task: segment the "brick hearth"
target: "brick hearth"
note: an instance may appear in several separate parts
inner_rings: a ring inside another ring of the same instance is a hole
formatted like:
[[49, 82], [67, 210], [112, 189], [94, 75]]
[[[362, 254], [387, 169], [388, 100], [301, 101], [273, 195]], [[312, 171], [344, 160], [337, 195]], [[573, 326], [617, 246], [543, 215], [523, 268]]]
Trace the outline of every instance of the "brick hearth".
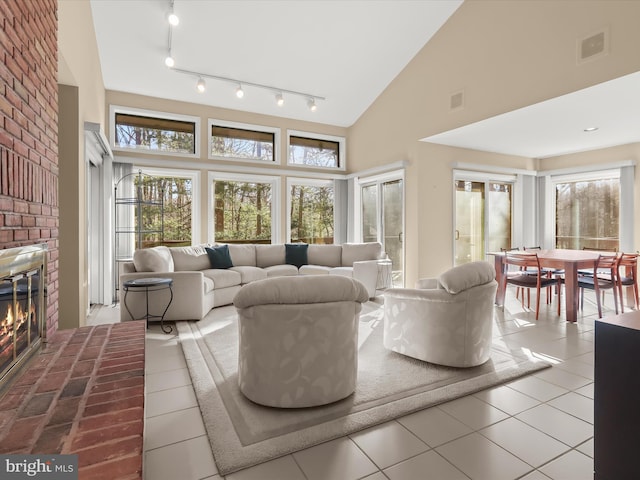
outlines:
[[13, 383], [0, 402], [0, 453], [45, 453], [78, 454], [80, 479], [142, 479], [144, 409], [144, 362], [145, 322], [123, 323], [57, 331], [42, 350]]

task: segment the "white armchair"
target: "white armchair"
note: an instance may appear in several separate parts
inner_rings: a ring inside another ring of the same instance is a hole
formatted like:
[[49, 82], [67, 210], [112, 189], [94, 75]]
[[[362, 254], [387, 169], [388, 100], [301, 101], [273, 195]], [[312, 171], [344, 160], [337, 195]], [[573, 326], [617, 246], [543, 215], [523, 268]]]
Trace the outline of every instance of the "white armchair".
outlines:
[[465, 264], [451, 269], [436, 278], [418, 280], [415, 289], [393, 288], [386, 290], [384, 297], [384, 347], [390, 350], [431, 363], [455, 367], [470, 367], [482, 364], [490, 358], [495, 296], [498, 284], [495, 280], [495, 269], [491, 263], [482, 261]]

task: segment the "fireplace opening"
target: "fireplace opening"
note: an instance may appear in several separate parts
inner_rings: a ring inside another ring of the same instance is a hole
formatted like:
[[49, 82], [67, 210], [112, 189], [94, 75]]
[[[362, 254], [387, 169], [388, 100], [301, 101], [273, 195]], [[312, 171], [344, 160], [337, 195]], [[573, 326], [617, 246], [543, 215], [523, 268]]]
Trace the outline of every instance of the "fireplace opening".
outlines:
[[44, 285], [46, 258], [46, 244], [0, 250], [0, 394], [13, 377], [14, 378], [21, 368], [39, 349], [46, 336], [46, 329], [44, 323]]

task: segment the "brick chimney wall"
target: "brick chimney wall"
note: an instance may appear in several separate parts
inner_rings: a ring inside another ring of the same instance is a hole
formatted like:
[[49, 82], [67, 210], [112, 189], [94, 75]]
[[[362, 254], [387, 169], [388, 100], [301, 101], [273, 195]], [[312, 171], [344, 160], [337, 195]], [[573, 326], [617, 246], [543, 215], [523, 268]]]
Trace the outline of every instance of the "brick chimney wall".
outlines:
[[52, 334], [58, 327], [58, 234], [59, 220], [58, 197], [58, 103], [57, 62], [57, 0], [0, 0], [0, 114], [0, 249], [42, 243], [48, 244], [47, 288], [47, 333]]

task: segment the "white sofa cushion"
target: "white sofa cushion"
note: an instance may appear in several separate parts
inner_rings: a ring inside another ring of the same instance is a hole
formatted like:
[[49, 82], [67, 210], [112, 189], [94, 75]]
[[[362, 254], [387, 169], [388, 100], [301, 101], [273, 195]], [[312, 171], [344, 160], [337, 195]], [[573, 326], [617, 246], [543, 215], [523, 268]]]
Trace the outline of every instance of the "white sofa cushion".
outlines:
[[380, 258], [382, 251], [382, 245], [377, 242], [372, 242], [368, 243], [348, 243], [342, 244], [342, 266], [352, 266], [355, 261], [375, 260]]
[[283, 264], [281, 265], [275, 265], [263, 268], [267, 273], [268, 278], [274, 277], [285, 276], [298, 276], [298, 268], [293, 265]]
[[215, 289], [223, 288], [233, 286], [240, 285], [241, 281], [241, 275], [239, 272], [228, 269], [206, 269], [201, 271], [204, 276], [213, 280]]
[[311, 265], [317, 265], [331, 267], [338, 267], [342, 265], [342, 245], [320, 245], [310, 244], [307, 251], [308, 263]]
[[234, 266], [229, 269], [235, 271], [241, 274], [241, 284], [246, 284], [258, 280], [267, 278], [267, 272], [263, 269], [258, 267], [252, 266]]
[[156, 247], [135, 250], [133, 257], [133, 261], [136, 271], [141, 272], [174, 272], [174, 262], [169, 248], [165, 246], [158, 246]]
[[332, 267], [329, 267], [321, 265], [304, 265], [299, 268], [299, 275], [309, 275], [328, 274]]
[[269, 245], [255, 244], [256, 256], [256, 266], [263, 268], [268, 267], [285, 264], [285, 248], [284, 244]]
[[209, 257], [205, 249], [208, 245], [195, 245], [197, 246], [177, 247], [170, 248], [171, 253], [173, 258], [175, 271], [197, 271], [211, 268]]
[[255, 245], [251, 244], [229, 244], [228, 246], [233, 266], [256, 266], [256, 256]]
[[482, 261], [476, 261], [454, 267], [440, 275], [438, 279], [443, 288], [449, 293], [453, 294], [457, 294], [472, 287], [488, 283], [495, 279], [495, 268], [490, 262]]

